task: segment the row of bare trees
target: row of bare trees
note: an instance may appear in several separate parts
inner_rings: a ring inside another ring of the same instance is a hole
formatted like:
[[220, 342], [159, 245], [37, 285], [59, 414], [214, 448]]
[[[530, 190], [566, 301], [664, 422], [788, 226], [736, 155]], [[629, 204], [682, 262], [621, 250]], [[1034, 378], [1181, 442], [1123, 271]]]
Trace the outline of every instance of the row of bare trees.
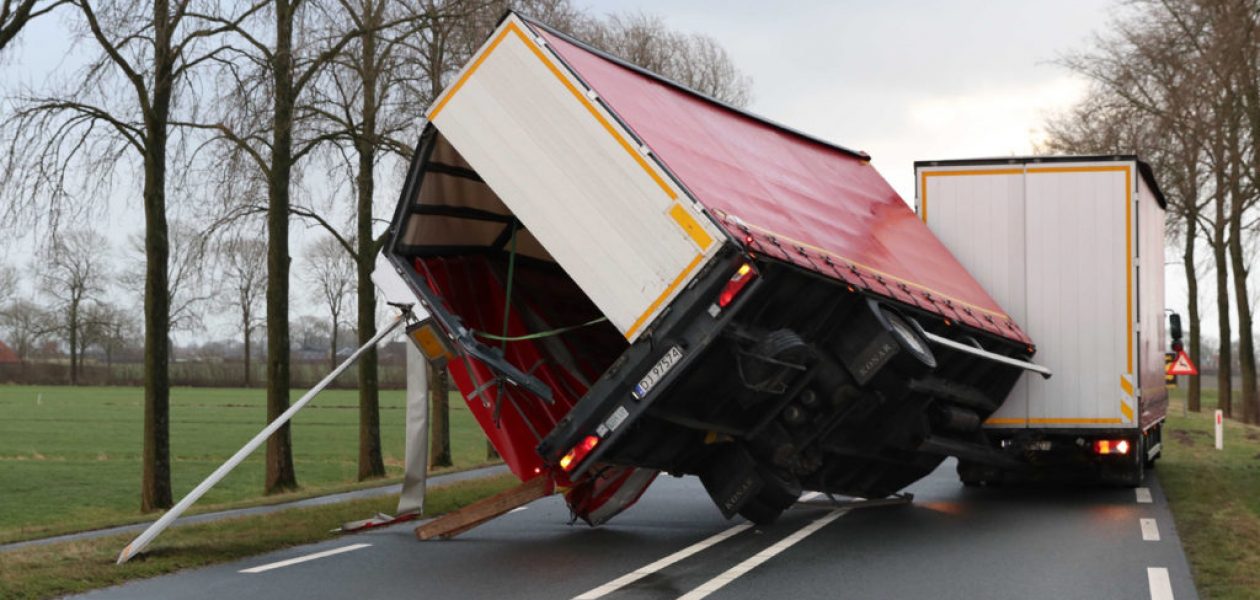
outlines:
[[[1050, 119], [1046, 151], [1101, 154], [1138, 152], [1154, 166], [1169, 202], [1168, 235], [1183, 250], [1179, 259], [1189, 287], [1189, 352], [1197, 358], [1204, 346], [1199, 298], [1203, 291], [1215, 292], [1219, 347], [1219, 405], [1226, 415], [1260, 423], [1253, 308], [1248, 276], [1255, 243], [1257, 201], [1260, 197], [1260, 156], [1256, 144], [1260, 139], [1260, 2], [1253, 0], [1136, 0], [1126, 4], [1108, 33], [1096, 39], [1091, 49], [1066, 57], [1063, 64], [1093, 81], [1090, 92], [1077, 108]], [[1188, 393], [1188, 409], [1201, 410], [1200, 378], [1191, 377]], [[1241, 398], [1232, 397], [1233, 367], [1237, 365], [1241, 378]], [[1207, 272], [1214, 276], [1215, 282], [1201, 281]]]
[[[314, 246], [313, 276], [335, 322], [340, 320], [348, 286], [355, 298], [355, 328], [361, 343], [375, 335], [376, 301], [370, 275], [384, 239], [379, 196], [397, 189], [398, 171], [409, 160], [426, 108], [509, 8], [521, 10], [720, 99], [740, 105], [748, 101], [750, 84], [718, 44], [709, 38], [672, 32], [657, 18], [638, 14], [599, 18], [564, 0], [0, 0], [0, 50], [30, 18], [52, 11], [71, 24], [77, 43], [94, 50], [84, 69], [38, 88], [11, 92], [2, 131], [5, 150], [0, 170], [8, 184], [0, 192], [0, 222], [44, 227], [55, 240], [58, 227], [81, 218], [113, 192], [134, 190], [143, 212], [144, 286], [145, 410], [142, 510], [170, 507], [169, 394], [170, 330], [180, 310], [173, 300], [182, 263], [172, 251], [172, 214], [190, 211], [204, 238], [226, 238], [225, 286], [238, 300], [241, 333], [247, 345], [256, 326], [266, 329], [267, 419], [278, 417], [290, 404], [290, 230], [296, 219], [324, 230], [329, 241]], [[376, 354], [369, 351], [359, 363], [360, 399], [359, 477], [384, 475], [380, 444]], [[267, 442], [265, 490], [270, 493], [297, 487], [287, 425]], [[445, 396], [439, 383], [435, 397], [436, 423], [445, 423]], [[433, 456], [449, 460], [449, 440], [438, 435]], [[239, 229], [264, 231], [261, 240], [236, 233]], [[255, 304], [259, 283], [266, 287], [260, 310]], [[114, 181], [129, 169], [135, 180]], [[354, 283], [344, 283], [347, 263]]]

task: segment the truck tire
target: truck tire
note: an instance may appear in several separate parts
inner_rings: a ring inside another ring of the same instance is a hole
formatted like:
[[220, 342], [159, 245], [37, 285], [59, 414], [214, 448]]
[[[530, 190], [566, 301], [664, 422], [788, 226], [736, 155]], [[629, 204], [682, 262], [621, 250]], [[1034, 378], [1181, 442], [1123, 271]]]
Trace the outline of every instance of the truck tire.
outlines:
[[936, 364], [935, 357], [930, 348], [927, 340], [916, 322], [906, 319], [895, 311], [881, 304], [878, 309], [892, 335], [897, 341], [903, 350], [930, 368], [935, 368]]
[[754, 524], [762, 526], [772, 524], [782, 514], [783, 510], [771, 508], [763, 503], [758, 499], [754, 498], [743, 505], [739, 510], [739, 515], [743, 517]]
[[1143, 483], [1145, 476], [1145, 470], [1147, 462], [1143, 446], [1143, 442], [1139, 439], [1137, 444], [1138, 448], [1134, 455], [1134, 459], [1131, 463], [1123, 481], [1125, 487], [1131, 488], [1135, 488], [1139, 486]]

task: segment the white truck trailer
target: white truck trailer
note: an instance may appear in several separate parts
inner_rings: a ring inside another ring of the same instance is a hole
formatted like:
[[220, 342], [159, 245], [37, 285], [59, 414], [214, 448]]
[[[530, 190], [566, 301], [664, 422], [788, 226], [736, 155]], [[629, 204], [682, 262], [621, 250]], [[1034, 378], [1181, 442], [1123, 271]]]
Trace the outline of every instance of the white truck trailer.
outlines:
[[961, 460], [958, 473], [965, 484], [996, 483], [1016, 477], [1059, 478], [1095, 477], [1135, 485], [1160, 454], [1160, 434], [1168, 403], [1164, 375], [1164, 199], [1148, 165], [1134, 156], [1092, 156], [916, 161], [917, 211], [921, 219], [992, 296], [1038, 342], [1038, 360], [1057, 374], [1051, 379], [1023, 376], [1000, 408], [983, 423], [989, 441], [1024, 467], [996, 466]]

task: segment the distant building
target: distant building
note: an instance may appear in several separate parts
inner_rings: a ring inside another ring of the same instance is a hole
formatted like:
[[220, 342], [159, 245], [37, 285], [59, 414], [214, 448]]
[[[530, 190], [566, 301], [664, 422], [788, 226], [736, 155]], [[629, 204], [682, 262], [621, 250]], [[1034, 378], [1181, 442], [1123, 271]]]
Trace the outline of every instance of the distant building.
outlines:
[[21, 361], [18, 355], [8, 346], [4, 342], [0, 341], [0, 365], [9, 364], [19, 364]]

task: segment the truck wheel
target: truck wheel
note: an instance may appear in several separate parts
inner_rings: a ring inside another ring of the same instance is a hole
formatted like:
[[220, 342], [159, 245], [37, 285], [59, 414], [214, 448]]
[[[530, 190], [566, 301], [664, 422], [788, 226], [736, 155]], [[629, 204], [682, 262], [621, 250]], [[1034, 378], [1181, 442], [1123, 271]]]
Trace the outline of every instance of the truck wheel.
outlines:
[[1144, 480], [1146, 463], [1145, 453], [1142, 448], [1143, 444], [1139, 441], [1136, 445], [1138, 449], [1135, 453], [1134, 459], [1124, 481], [1124, 487], [1135, 488], [1141, 485]]
[[782, 513], [784, 509], [778, 509], [772, 508], [761, 502], [759, 498], [755, 498], [748, 501], [739, 509], [738, 514], [754, 524], [763, 526], [773, 523]]
[[896, 312], [883, 305], [879, 305], [879, 312], [893, 336], [904, 350], [928, 367], [935, 368], [936, 362], [934, 355], [928, 345], [927, 339], [922, 333], [917, 323], [906, 319]]

